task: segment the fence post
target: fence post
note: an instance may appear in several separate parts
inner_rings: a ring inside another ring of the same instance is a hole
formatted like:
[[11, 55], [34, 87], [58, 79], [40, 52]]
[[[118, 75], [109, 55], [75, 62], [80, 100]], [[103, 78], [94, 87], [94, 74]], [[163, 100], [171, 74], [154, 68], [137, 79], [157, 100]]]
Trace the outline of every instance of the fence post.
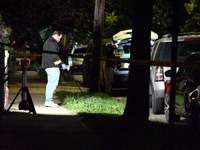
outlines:
[[[1, 45], [0, 47], [0, 74], [1, 72], [0, 77], [0, 81], [3, 81], [4, 76], [2, 76], [2, 73], [6, 70], [4, 68], [5, 56], [5, 52], [3, 48], [2, 47]], [[1, 84], [0, 87], [0, 110], [1, 112], [4, 108], [5, 94], [5, 84]]]

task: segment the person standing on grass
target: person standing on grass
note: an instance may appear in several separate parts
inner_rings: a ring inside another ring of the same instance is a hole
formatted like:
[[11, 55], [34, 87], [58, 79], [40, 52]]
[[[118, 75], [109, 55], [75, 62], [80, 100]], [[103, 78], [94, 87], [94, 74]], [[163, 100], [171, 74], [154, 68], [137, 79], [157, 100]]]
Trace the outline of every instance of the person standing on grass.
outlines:
[[43, 46], [42, 61], [42, 68], [46, 70], [45, 71], [47, 74], [47, 81], [45, 95], [45, 101], [44, 105], [47, 107], [58, 107], [59, 105], [53, 102], [53, 94], [55, 90], [58, 85], [60, 76], [60, 70], [59, 66], [61, 66], [61, 69], [66, 70], [66, 69], [69, 70], [70, 69], [69, 65], [67, 65], [64, 63], [63, 62], [59, 56], [59, 49], [58, 42], [61, 40], [62, 36], [62, 32], [58, 30], [57, 30], [53, 32], [52, 36], [49, 37], [45, 42]]

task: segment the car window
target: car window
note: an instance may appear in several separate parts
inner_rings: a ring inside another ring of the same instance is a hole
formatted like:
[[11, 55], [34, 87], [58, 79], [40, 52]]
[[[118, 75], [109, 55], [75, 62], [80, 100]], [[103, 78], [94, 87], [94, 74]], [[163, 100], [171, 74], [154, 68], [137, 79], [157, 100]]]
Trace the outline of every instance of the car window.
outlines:
[[198, 67], [194, 67], [193, 70], [192, 75], [195, 77], [200, 76], [200, 68]]
[[86, 53], [87, 48], [78, 48], [80, 49], [75, 49], [74, 53]]
[[129, 45], [124, 45], [123, 47], [124, 53], [130, 53], [130, 50], [131, 46]]
[[[200, 41], [198, 40], [194, 40], [196, 41], [182, 41], [178, 42], [177, 47], [177, 61], [179, 62], [183, 62], [185, 60], [187, 56], [195, 52], [200, 52]], [[158, 58], [158, 61], [171, 61], [171, 55], [172, 43], [170, 42], [165, 42], [167, 43], [163, 43], [163, 45], [159, 45], [163, 47], [159, 47], [157, 48], [161, 50], [156, 54]]]
[[151, 60], [155, 60], [154, 59], [155, 56], [154, 56], [157, 49], [156, 50], [158, 43], [157, 41], [153, 46], [151, 52]]
[[185, 71], [185, 75], [189, 76], [192, 75], [193, 69], [194, 68], [186, 68]]
[[123, 50], [124, 48], [124, 46], [131, 46], [131, 43], [119, 43], [121, 44], [117, 44], [117, 47], [119, 50]]
[[182, 47], [179, 53], [179, 56], [187, 56], [191, 54], [191, 53], [198, 52], [200, 51], [200, 44], [196, 44], [194, 43], [192, 44], [193, 43], [186, 45]]
[[[164, 47], [166, 47], [166, 43], [162, 42], [161, 41], [157, 48], [157, 51], [155, 53], [155, 60], [158, 61], [164, 61], [164, 58], [163, 58], [165, 54], [164, 53], [164, 52], [166, 48]], [[165, 57], [167, 57], [166, 55]]]
[[[192, 66], [194, 67], [184, 68], [182, 69], [185, 70], [184, 73], [185, 75], [190, 76], [195, 76], [193, 77], [198, 76], [200, 76], [200, 68], [198, 67]], [[188, 56], [185, 61], [186, 62], [198, 64], [200, 64], [200, 56], [197, 52], [197, 54], [193, 54]]]

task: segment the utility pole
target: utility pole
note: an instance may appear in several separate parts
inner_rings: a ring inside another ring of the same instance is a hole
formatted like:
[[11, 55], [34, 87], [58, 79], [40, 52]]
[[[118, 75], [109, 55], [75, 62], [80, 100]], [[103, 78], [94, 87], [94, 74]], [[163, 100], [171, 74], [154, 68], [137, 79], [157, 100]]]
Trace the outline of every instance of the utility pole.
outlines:
[[103, 57], [102, 56], [102, 41], [103, 35], [102, 35], [104, 28], [104, 16], [105, 4], [105, 0], [96, 0], [95, 4], [94, 19], [93, 37], [93, 43], [92, 66], [91, 84], [90, 85], [90, 92], [99, 92], [100, 90], [100, 63], [101, 65], [99, 58]]
[[[170, 88], [170, 108], [169, 125], [170, 129], [169, 142], [169, 149], [174, 149], [174, 134], [175, 130], [174, 130], [175, 112], [175, 98], [176, 94], [175, 90], [176, 78], [176, 70], [177, 66], [172, 66], [171, 69], [171, 81]], [[172, 27], [172, 44], [171, 61], [175, 63], [177, 62], [177, 43], [178, 37], [177, 39], [178, 34], [179, 14], [179, 0], [174, 0], [173, 3], [173, 10]]]

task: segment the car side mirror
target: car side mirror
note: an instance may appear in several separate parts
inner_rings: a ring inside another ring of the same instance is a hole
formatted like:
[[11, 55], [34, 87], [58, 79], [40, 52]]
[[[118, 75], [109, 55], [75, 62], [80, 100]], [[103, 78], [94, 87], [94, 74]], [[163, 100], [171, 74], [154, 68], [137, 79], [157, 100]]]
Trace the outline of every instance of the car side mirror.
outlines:
[[171, 77], [171, 70], [167, 70], [165, 73], [166, 78], [167, 77]]

